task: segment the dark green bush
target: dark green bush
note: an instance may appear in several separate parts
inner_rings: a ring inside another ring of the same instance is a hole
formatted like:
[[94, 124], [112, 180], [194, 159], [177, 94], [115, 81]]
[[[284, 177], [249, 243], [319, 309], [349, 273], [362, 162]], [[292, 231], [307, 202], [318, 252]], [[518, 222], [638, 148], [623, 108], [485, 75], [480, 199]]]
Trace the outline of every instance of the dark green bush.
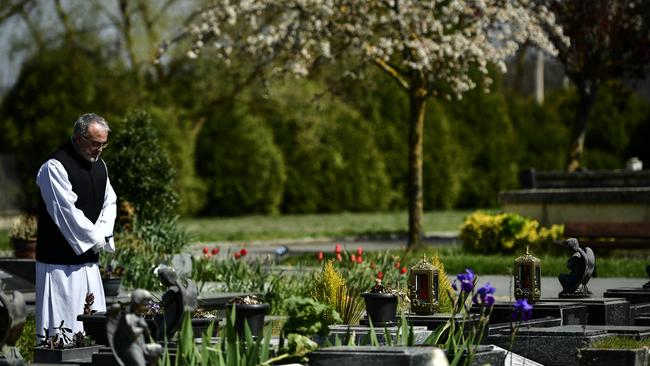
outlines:
[[250, 114], [244, 109], [236, 105], [219, 115], [215, 115], [205, 127], [197, 142], [197, 170], [206, 182], [208, 202], [204, 209], [204, 213], [212, 215], [226, 215], [250, 213], [278, 213], [286, 178], [285, 167], [282, 154], [274, 142], [272, 132], [261, 118]]
[[144, 223], [161, 221], [166, 221], [176, 216], [176, 211], [178, 204], [178, 194], [174, 191], [175, 171], [166, 152], [163, 148], [158, 138], [158, 132], [149, 115], [143, 111], [133, 111], [122, 122], [114, 127], [111, 139], [110, 154], [107, 150], [105, 158], [108, 164], [111, 181], [120, 202], [127, 201], [134, 205], [138, 219]]

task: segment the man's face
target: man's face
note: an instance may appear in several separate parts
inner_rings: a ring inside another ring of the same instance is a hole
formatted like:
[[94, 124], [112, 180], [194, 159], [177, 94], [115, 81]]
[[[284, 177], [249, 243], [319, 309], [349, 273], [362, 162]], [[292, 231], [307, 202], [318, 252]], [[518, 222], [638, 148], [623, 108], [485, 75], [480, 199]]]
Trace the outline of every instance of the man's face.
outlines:
[[108, 132], [100, 125], [96, 123], [91, 123], [86, 132], [86, 136], [80, 135], [75, 135], [74, 137], [80, 152], [83, 158], [91, 162], [96, 162], [103, 150], [108, 144]]

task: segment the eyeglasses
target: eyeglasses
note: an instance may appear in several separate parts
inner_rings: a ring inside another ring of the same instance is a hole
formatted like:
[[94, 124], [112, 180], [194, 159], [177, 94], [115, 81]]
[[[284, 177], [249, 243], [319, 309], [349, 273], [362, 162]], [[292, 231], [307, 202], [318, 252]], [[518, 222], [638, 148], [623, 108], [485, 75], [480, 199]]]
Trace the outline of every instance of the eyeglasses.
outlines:
[[87, 137], [83, 135], [81, 135], [81, 137], [91, 144], [93, 148], [98, 149], [104, 149], [109, 145], [108, 142], [100, 142], [91, 140]]

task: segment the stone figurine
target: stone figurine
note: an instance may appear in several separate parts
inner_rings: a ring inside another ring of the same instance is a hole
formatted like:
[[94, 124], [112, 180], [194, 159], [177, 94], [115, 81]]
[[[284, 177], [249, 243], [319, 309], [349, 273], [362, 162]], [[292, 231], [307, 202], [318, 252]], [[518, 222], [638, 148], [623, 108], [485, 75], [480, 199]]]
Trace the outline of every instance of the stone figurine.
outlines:
[[196, 285], [194, 281], [190, 279], [183, 281], [179, 280], [177, 273], [172, 267], [161, 265], [156, 271], [162, 285], [168, 289], [163, 294], [159, 305], [163, 313], [159, 315], [155, 318], [157, 327], [155, 337], [156, 340], [162, 340], [165, 335], [170, 340], [179, 328], [182, 321], [184, 311], [192, 312], [196, 308], [198, 295]]
[[23, 360], [18, 349], [16, 348], [16, 344], [19, 338], [22, 333], [27, 314], [25, 302], [22, 293], [15, 291], [10, 294], [6, 294], [0, 290], [0, 347], [2, 347], [2, 354], [0, 354], [0, 365], [9, 365], [14, 366], [23, 365]]
[[119, 304], [115, 304], [108, 309], [107, 316], [107, 322], [106, 326], [109, 345], [117, 361], [120, 366], [155, 366], [163, 350], [161, 345], [154, 343], [147, 343], [151, 337], [149, 328], [145, 320], [142, 315], [147, 311], [147, 308], [152, 299], [152, 295], [147, 290], [137, 289], [132, 292], [130, 304], [126, 312], [122, 312]]
[[584, 250], [580, 248], [578, 240], [574, 238], [570, 238], [564, 241], [564, 245], [573, 253], [567, 262], [567, 268], [571, 271], [568, 274], [564, 273], [559, 275], [558, 278], [562, 286], [563, 290], [559, 293], [559, 297], [564, 298], [579, 298], [588, 297], [592, 294], [588, 289], [587, 284], [591, 277], [595, 267], [595, 257], [593, 251], [587, 247]]

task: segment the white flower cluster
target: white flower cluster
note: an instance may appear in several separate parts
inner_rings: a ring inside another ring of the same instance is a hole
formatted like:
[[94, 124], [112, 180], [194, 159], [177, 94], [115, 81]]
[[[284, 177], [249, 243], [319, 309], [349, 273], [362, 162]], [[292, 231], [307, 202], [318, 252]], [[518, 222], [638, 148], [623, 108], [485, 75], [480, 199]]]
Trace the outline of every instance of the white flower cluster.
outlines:
[[553, 14], [547, 8], [542, 0], [454, 0], [442, 1], [428, 0], [216, 0], [201, 16], [199, 21], [187, 28], [195, 43], [187, 55], [194, 58], [205, 45], [213, 45], [219, 56], [227, 61], [240, 56], [273, 64], [275, 72], [289, 72], [301, 76], [307, 75], [312, 64], [342, 58], [374, 62], [407, 80], [412, 80], [414, 73], [426, 82], [431, 92], [439, 84], [451, 89], [449, 93], [457, 97], [476, 86], [469, 76], [470, 69], [474, 67], [488, 79], [487, 63], [493, 63], [505, 71], [505, 58], [514, 53], [522, 42], [529, 40], [553, 55], [557, 52], [547, 38], [547, 32], [553, 32], [563, 38], [561, 29], [555, 25]]

